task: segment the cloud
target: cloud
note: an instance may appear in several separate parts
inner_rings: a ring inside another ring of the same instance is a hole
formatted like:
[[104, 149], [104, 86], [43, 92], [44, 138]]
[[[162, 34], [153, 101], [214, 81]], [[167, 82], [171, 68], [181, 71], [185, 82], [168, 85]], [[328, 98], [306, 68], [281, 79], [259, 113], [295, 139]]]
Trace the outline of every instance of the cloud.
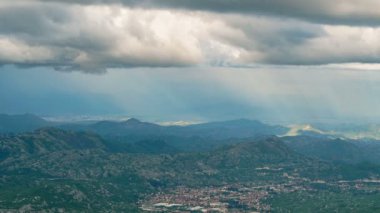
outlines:
[[199, 41], [192, 26], [202, 27], [202, 23], [196, 18], [167, 11], [132, 10], [128, 8], [123, 8], [103, 6], [69, 6], [62, 8], [53, 4], [39, 4], [27, 3], [19, 5], [6, 5], [0, 8], [0, 35], [1, 51], [0, 60], [1, 64], [34, 65], [34, 64], [52, 66], [60, 70], [82, 70], [92, 72], [100, 72], [111, 67], [125, 67], [148, 66], [156, 67], [175, 66], [186, 66], [200, 63], [202, 56], [199, 47]]
[[311, 24], [292, 20], [288, 21], [279, 21], [275, 19], [245, 19], [237, 15], [235, 19], [227, 20], [228, 25], [240, 30], [244, 35], [244, 39], [238, 38], [232, 38], [227, 42], [244, 49], [239, 59], [246, 63], [259, 63], [285, 65], [312, 65], [348, 63], [378, 63], [380, 59], [380, 28], [349, 26], [321, 25]]
[[66, 1], [52, 0], [43, 0], [46, 1], [51, 1], [82, 4], [105, 4], [116, 3], [126, 5], [130, 7], [151, 8], [168, 8], [194, 10], [210, 11], [214, 12], [227, 13], [252, 14], [260, 14], [274, 16], [296, 18], [311, 22], [329, 24], [360, 25], [374, 25], [378, 26], [380, 22], [380, 13], [378, 9], [380, 6], [380, 2], [376, 0], [337, 0], [333, 1], [329, 0], [246, 0], [106, 0], [70, 0]]
[[[124, 6], [116, 3], [107, 5], [99, 0], [91, 4], [83, 2], [69, 4], [55, 1], [19, 1], [15, 3], [0, 2], [0, 65], [12, 64], [24, 67], [43, 66], [52, 67], [57, 70], [66, 71], [79, 70], [92, 73], [101, 73], [110, 68], [154, 67], [219, 66], [250, 66], [255, 64], [308, 65], [351, 63], [378, 63], [380, 58], [380, 28], [371, 26], [353, 26], [317, 24], [295, 19], [284, 19], [277, 16], [262, 16], [257, 13], [246, 15], [252, 5], [259, 4], [259, 1], [234, 1], [243, 11], [232, 14], [211, 12], [228, 12], [227, 7], [232, 1], [222, 1], [218, 3], [208, 0], [201, 5], [199, 1], [124, 1]], [[276, 9], [278, 4], [300, 4], [297, 9], [307, 11], [307, 4], [292, 0], [285, 0], [281, 3], [268, 0], [268, 4], [272, 1], [272, 7]], [[325, 1], [317, 2], [315, 8], [328, 6]], [[344, 1], [349, 5], [342, 8], [351, 8], [354, 1]], [[366, 10], [366, 2], [356, 9]], [[338, 12], [344, 9], [340, 8], [330, 9]], [[368, 9], [368, 15], [373, 13]], [[341, 1], [336, 5], [343, 5]], [[188, 8], [183, 10], [177, 8]], [[215, 3], [215, 7], [210, 6]]]

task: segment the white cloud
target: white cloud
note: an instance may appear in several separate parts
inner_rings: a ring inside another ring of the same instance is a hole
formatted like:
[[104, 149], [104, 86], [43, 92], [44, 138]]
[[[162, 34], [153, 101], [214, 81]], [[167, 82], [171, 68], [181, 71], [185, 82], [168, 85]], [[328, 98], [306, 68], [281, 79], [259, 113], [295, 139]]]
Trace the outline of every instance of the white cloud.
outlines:
[[355, 70], [362, 71], [360, 70], [369, 71], [380, 71], [380, 63], [369, 64], [357, 63], [343, 63], [341, 64], [331, 64], [327, 65], [327, 67], [331, 68], [340, 69], [351, 70]]

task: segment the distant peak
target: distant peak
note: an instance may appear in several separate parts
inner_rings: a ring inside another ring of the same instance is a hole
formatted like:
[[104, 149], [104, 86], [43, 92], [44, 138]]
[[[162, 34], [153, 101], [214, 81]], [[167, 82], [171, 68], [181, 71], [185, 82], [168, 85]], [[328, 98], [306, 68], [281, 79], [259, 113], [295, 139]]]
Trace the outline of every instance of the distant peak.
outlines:
[[263, 123], [261, 121], [249, 119], [243, 118], [239, 118], [241, 119], [236, 119], [236, 121], [243, 122], [258, 123]]
[[126, 121], [125, 122], [125, 123], [132, 124], [136, 124], [141, 123], [141, 121], [135, 118], [131, 118]]

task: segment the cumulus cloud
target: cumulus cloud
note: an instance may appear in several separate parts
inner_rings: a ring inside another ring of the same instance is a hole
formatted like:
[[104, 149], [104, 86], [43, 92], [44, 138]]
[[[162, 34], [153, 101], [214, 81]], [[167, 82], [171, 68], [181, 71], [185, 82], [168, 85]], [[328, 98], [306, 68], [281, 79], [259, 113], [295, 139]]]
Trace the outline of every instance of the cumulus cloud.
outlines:
[[199, 63], [201, 56], [198, 40], [192, 29], [192, 22], [200, 22], [195, 18], [166, 11], [156, 11], [134, 10], [124, 8], [101, 6], [90, 6], [86, 7], [70, 6], [63, 8], [56, 5], [34, 4], [23, 4], [21, 5], [9, 5], [0, 7], [0, 34], [1, 50], [0, 61], [4, 64], [11, 63], [19, 65], [32, 64], [44, 64], [54, 66], [58, 69], [78, 69], [92, 71], [96, 68], [99, 72], [108, 67], [159, 66], [184, 66]]
[[244, 35], [245, 39], [230, 39], [229, 42], [245, 49], [240, 58], [245, 63], [259, 63], [274, 64], [297, 65], [315, 65], [337, 63], [350, 63], [354, 62], [363, 63], [376, 63], [380, 61], [380, 28], [350, 26], [318, 25], [295, 21], [284, 21], [280, 22], [275, 20], [268, 21], [268, 19], [261, 20], [247, 19], [237, 16], [237, 20], [228, 20], [229, 25], [241, 30]]
[[[374, 2], [368, 0], [364, 1], [357, 7], [354, 1], [338, 1], [333, 8], [327, 1], [319, 1], [309, 5], [297, 0], [276, 1], [272, 0], [262, 1], [220, 1], [206, 0], [201, 2], [180, 0], [176, 1], [110, 1], [115, 4], [106, 4], [102, 1], [65, 1], [65, 3], [57, 1], [19, 1], [14, 3], [0, 2], [0, 65], [13, 64], [19, 66], [46, 66], [65, 71], [78, 70], [95, 73], [103, 72], [109, 68], [191, 66], [205, 65], [220, 66], [237, 66], [257, 64], [277, 64], [304, 65], [354, 63], [376, 63], [380, 61], [380, 28], [372, 26], [359, 26], [320, 24], [293, 18], [282, 19], [278, 17], [286, 7], [305, 13], [313, 6], [315, 11], [323, 12], [326, 18], [330, 12], [337, 17], [353, 16], [365, 21], [364, 12], [376, 20], [377, 10], [373, 11]], [[264, 2], [274, 10], [272, 16], [261, 16], [260, 14], [270, 14], [262, 9]], [[237, 13], [216, 13], [232, 11]]]

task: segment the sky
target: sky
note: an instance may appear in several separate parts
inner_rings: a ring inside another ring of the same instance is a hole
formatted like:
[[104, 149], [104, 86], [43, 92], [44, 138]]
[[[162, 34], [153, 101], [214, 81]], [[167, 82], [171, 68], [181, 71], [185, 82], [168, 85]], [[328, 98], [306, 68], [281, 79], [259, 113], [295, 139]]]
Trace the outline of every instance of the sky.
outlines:
[[71, 117], [80, 116], [118, 116], [135, 117], [150, 121], [203, 121], [247, 118], [276, 123], [314, 122], [319, 121], [359, 122], [380, 121], [380, 2], [376, 0], [319, 0], [146, 0], [65, 0], [18, 0], [14, 1], [0, 1], [0, 113], [33, 113], [43, 116]]

